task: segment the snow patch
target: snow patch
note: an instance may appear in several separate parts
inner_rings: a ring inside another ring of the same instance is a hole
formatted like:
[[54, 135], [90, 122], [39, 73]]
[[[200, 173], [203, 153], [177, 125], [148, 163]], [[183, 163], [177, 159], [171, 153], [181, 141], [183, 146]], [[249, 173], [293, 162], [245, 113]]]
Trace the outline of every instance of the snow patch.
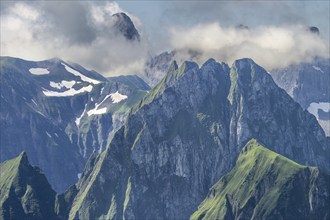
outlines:
[[67, 88], [71, 88], [75, 85], [76, 81], [72, 81], [74, 80], [70, 81], [62, 80], [61, 84]]
[[324, 73], [322, 69], [321, 68], [316, 66], [312, 66], [314, 69], [323, 73]]
[[90, 110], [87, 112], [88, 116], [101, 114], [105, 114], [107, 112], [107, 108], [106, 107], [99, 109], [96, 107], [95, 108]]
[[79, 180], [81, 177], [81, 173], [78, 173], [77, 176]]
[[47, 70], [49, 69], [43, 68], [30, 68], [29, 71], [31, 74], [38, 75], [43, 75], [51, 73]]
[[65, 68], [68, 72], [72, 73], [72, 74], [80, 77], [82, 81], [84, 81], [94, 84], [99, 84], [100, 82], [100, 81], [92, 79], [86, 76], [74, 69], [64, 63], [61, 63]]
[[32, 102], [37, 106], [38, 105], [34, 99], [31, 99]]
[[64, 86], [60, 83], [52, 82], [51, 80], [50, 85], [50, 86], [57, 89], [60, 89]]
[[50, 138], [53, 137], [46, 131], [47, 136]]
[[118, 91], [115, 93], [111, 93], [110, 96], [112, 100], [113, 103], [119, 103], [119, 102], [128, 98], [128, 96], [120, 94]]
[[69, 81], [63, 80], [60, 82], [52, 82], [51, 80], [50, 85], [50, 86], [54, 88], [59, 89], [59, 90], [64, 87], [69, 89], [73, 87], [73, 85], [77, 82], [73, 81]]
[[80, 117], [76, 118], [75, 122], [77, 126], [78, 127], [80, 123], [81, 118], [85, 115], [87, 104], [85, 104], [85, 107], [83, 112]]
[[330, 112], [330, 103], [326, 102], [322, 102], [318, 103], [312, 102], [314, 103], [311, 103], [309, 107], [307, 109], [309, 112], [317, 117], [317, 119], [319, 118], [318, 115], [318, 109], [321, 109], [326, 112]]
[[43, 95], [50, 96], [62, 97], [65, 96], [73, 96], [82, 93], [87, 92], [91, 92], [93, 88], [93, 86], [92, 85], [88, 85], [88, 86], [80, 88], [79, 90], [75, 90], [74, 88], [71, 88], [65, 91], [61, 92], [52, 91], [44, 89], [43, 93], [45, 94]]
[[99, 109], [98, 110], [99, 106], [101, 106], [110, 96], [111, 98], [111, 94], [107, 95], [100, 103], [96, 103], [94, 109], [92, 109], [87, 112], [88, 116], [90, 116], [94, 114], [105, 114], [107, 112], [107, 108], [106, 107]]

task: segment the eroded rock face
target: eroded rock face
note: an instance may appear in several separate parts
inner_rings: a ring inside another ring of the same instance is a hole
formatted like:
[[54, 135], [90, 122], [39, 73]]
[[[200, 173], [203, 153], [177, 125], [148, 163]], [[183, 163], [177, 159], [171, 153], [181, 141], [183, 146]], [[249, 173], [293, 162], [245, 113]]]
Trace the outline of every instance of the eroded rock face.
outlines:
[[249, 59], [237, 60], [230, 69], [226, 64], [217, 62], [211, 59], [200, 68], [195, 63], [185, 62], [179, 69], [175, 62], [169, 67], [170, 71], [156, 87], [135, 107], [131, 111], [124, 126], [116, 132], [107, 150], [93, 159], [78, 185], [79, 191], [73, 203], [69, 217], [82, 219], [103, 217], [108, 218], [132, 218], [155, 219], [188, 218], [205, 196], [210, 188], [218, 179], [232, 168], [241, 149], [250, 138], [255, 137], [277, 152], [304, 165], [317, 165], [329, 172], [329, 163], [326, 156], [329, 151], [324, 133], [313, 116], [305, 111], [274, 83], [270, 75], [262, 68]]
[[[277, 84], [282, 88], [297, 102], [305, 109], [307, 109], [310, 113], [314, 114], [316, 118], [322, 127], [328, 137], [330, 134], [330, 118], [329, 114], [330, 110], [330, 90], [329, 86], [330, 76], [330, 63], [329, 59], [315, 58], [314, 60], [308, 63], [293, 64], [285, 68], [276, 69], [271, 71], [271, 74]], [[320, 110], [322, 112], [317, 112]]]
[[232, 84], [230, 96], [233, 111], [231, 124], [233, 128], [231, 134], [233, 139], [232, 144], [242, 146], [242, 143], [254, 137], [260, 140], [268, 146], [275, 146], [274, 151], [305, 165], [318, 165], [329, 171], [329, 163], [324, 155], [329, 152], [328, 143], [326, 138], [322, 129], [317, 123], [314, 116], [309, 114], [284, 91], [276, 85], [269, 74], [259, 66], [254, 64], [252, 60], [240, 60], [235, 62], [231, 71], [231, 78], [233, 83], [237, 79], [236, 85]]

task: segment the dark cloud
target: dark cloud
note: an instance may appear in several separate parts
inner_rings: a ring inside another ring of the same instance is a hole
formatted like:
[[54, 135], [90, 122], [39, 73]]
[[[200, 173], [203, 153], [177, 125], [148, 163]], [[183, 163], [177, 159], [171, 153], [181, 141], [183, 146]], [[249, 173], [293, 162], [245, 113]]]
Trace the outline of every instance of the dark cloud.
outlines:
[[41, 2], [39, 7], [44, 14], [42, 19], [48, 20], [49, 23], [51, 23], [52, 31], [63, 36], [72, 44], [91, 44], [95, 40], [96, 36], [95, 29], [89, 21], [88, 17], [90, 13], [89, 12], [88, 8], [84, 2], [60, 1], [54, 1], [50, 2]]

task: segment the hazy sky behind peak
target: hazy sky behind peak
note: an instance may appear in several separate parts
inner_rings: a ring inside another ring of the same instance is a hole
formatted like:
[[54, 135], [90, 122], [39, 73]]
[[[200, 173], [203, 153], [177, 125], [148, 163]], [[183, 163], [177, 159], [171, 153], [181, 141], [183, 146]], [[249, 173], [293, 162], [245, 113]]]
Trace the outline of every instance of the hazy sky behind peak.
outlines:
[[[211, 57], [229, 62], [242, 57], [251, 57], [268, 69], [299, 62], [308, 61], [315, 56], [329, 56], [330, 22], [330, 1], [182, 1], [63, 1], [1, 1], [1, 56], [14, 56], [32, 60], [39, 60], [57, 57], [78, 63], [86, 67], [108, 75], [132, 74], [143, 70], [145, 61], [155, 54], [176, 49], [183, 51], [192, 49], [202, 53], [200, 62]], [[121, 36], [115, 34], [111, 25], [111, 15], [121, 11], [128, 13], [141, 35], [141, 42], [129, 42]], [[309, 26], [317, 26], [320, 30], [320, 35], [311, 34], [307, 30]], [[241, 24], [248, 26], [250, 30], [241, 30], [234, 27]]]
[[274, 25], [272, 26], [301, 24], [302, 25], [318, 27], [322, 36], [329, 41], [330, 37], [330, 1], [326, 0], [316, 1], [312, 0], [306, 1], [283, 1], [285, 0], [247, 1], [242, 0], [238, 1], [192, 1], [184, 0], [182, 1], [118, 1], [120, 7], [133, 14], [139, 17], [148, 33], [153, 37], [164, 34], [158, 28], [167, 28], [171, 26], [192, 26], [201, 23], [218, 22], [225, 26], [235, 26], [241, 24], [251, 27]]

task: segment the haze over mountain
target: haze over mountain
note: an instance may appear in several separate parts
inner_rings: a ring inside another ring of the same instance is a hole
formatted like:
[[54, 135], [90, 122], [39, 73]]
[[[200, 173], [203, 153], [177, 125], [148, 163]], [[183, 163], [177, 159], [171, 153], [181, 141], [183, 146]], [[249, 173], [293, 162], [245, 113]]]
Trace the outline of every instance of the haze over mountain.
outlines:
[[14, 157], [24, 150], [30, 158], [32, 164], [40, 166], [44, 171], [50, 182], [56, 191], [63, 191], [78, 180], [78, 174], [81, 173], [86, 161], [93, 151], [100, 152], [105, 149], [111, 137], [112, 132], [120, 127], [130, 107], [136, 103], [146, 94], [149, 88], [139, 77], [128, 77], [127, 79], [135, 78], [136, 81], [125, 82], [126, 77], [106, 79], [95, 71], [89, 71], [76, 64], [69, 64], [57, 58], [50, 60], [35, 62], [8, 57], [1, 57], [1, 109], [0, 113], [1, 161]]
[[[66, 1], [58, 2], [7, 2], [2, 2], [1, 25], [1, 31], [7, 34], [1, 37], [2, 55], [24, 58], [30, 60], [42, 60], [53, 57], [57, 57], [79, 63], [86, 67], [97, 71], [108, 76], [143, 73], [147, 61], [152, 57], [165, 51], [180, 51], [175, 59], [179, 62], [191, 59], [190, 52], [199, 54], [193, 60], [200, 65], [211, 57], [230, 63], [243, 57], [248, 57], [253, 59], [268, 70], [304, 62], [309, 62], [316, 56], [324, 58], [329, 58], [329, 25], [327, 25], [329, 6], [326, 2], [261, 2], [257, 4], [253, 2], [193, 2], [187, 1], [170, 4], [166, 2], [141, 2], [137, 3], [115, 2]], [[159, 13], [151, 10], [147, 13], [143, 11], [153, 6], [158, 7]], [[122, 25], [115, 24], [119, 14], [128, 16], [122, 16]], [[200, 16], [197, 10], [204, 12], [208, 11], [208, 16]], [[318, 29], [320, 33], [310, 31], [311, 25]], [[131, 9], [128, 12], [119, 6], [124, 5]], [[236, 28], [240, 23], [250, 28]], [[261, 15], [260, 19], [253, 19], [256, 14]], [[145, 19], [152, 14], [155, 18]], [[243, 19], [244, 14], [252, 15]], [[121, 28], [127, 29], [119, 34]], [[281, 12], [287, 15], [278, 16]], [[280, 12], [273, 13], [277, 8]], [[138, 12], [139, 18], [133, 13]], [[132, 34], [133, 38], [138, 40], [130, 40]], [[61, 22], [62, 18], [68, 22]], [[169, 19], [172, 23], [165, 23]], [[323, 14], [323, 17], [317, 16]]]

